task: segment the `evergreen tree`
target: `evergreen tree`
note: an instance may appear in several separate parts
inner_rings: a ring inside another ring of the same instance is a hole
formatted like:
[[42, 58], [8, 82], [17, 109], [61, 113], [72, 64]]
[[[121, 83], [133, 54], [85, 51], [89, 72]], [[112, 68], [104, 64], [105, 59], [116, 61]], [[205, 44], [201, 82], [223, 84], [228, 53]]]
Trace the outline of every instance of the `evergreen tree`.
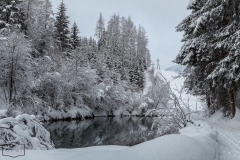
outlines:
[[108, 23], [107, 31], [108, 33], [109, 48], [112, 55], [113, 54], [115, 56], [120, 56], [121, 54], [121, 50], [120, 35], [121, 35], [120, 28], [120, 22], [119, 15], [114, 14], [111, 18], [109, 22]]
[[138, 88], [138, 87], [140, 84], [140, 78], [138, 70], [138, 67], [139, 69], [138, 65], [136, 65], [133, 72], [133, 83], [134, 87]]
[[123, 66], [126, 67], [131, 63], [132, 63], [133, 57], [136, 55], [135, 50], [135, 38], [136, 36], [135, 27], [129, 16], [128, 20], [127, 20], [123, 17], [121, 20], [121, 46], [121, 50], [122, 56]]
[[105, 26], [104, 19], [102, 17], [102, 13], [100, 13], [100, 16], [97, 22], [95, 30], [95, 35], [98, 39], [99, 41], [102, 36], [105, 30]]
[[106, 58], [106, 63], [110, 71], [113, 67], [113, 61], [111, 57], [110, 56], [109, 54]]
[[0, 33], [5, 33], [9, 31], [9, 29], [20, 29], [21, 31], [25, 30], [25, 19], [26, 19], [25, 15], [23, 11], [19, 6], [22, 2], [23, 1], [17, 0], [1, 0], [0, 3]]
[[134, 80], [134, 72], [130, 67], [129, 69], [129, 74], [128, 72], [129, 76], [129, 83], [132, 84], [133, 84]]
[[102, 52], [107, 49], [107, 46], [108, 36], [107, 32], [104, 31], [101, 37], [98, 41], [98, 51]]
[[116, 61], [114, 62], [113, 63], [113, 67], [111, 71], [112, 73], [112, 77], [111, 77], [113, 81], [114, 86], [115, 85], [118, 84], [120, 80], [119, 67]]
[[[216, 106], [224, 106], [228, 110], [232, 110], [232, 115], [235, 116], [235, 111], [234, 92], [239, 90], [240, 79], [239, 75], [240, 71], [238, 68], [239, 60], [239, 55], [238, 51], [239, 45], [239, 40], [238, 35], [240, 27], [239, 22], [240, 9], [239, 8], [240, 0], [222, 1], [223, 0], [210, 1], [202, 0], [198, 1], [194, 0], [190, 2], [188, 8], [192, 9], [192, 13], [181, 22], [177, 27], [177, 31], [185, 31], [183, 41], [185, 42], [181, 50], [175, 60], [176, 63], [187, 65], [186, 71], [185, 75], [186, 75], [185, 87], [193, 94], [205, 96], [208, 106], [213, 108], [213, 110], [219, 108]], [[225, 103], [230, 100], [230, 103]]]
[[69, 35], [69, 28], [68, 26], [69, 22], [68, 18], [69, 18], [66, 14], [66, 10], [67, 10], [65, 5], [62, 0], [62, 2], [58, 8], [59, 11], [57, 12], [56, 21], [54, 25], [54, 37], [58, 46], [60, 47], [63, 52], [68, 51], [71, 47]]
[[74, 23], [71, 29], [71, 33], [70, 37], [71, 41], [70, 40], [72, 48], [75, 49], [80, 46], [80, 39], [78, 35], [79, 34], [79, 30], [77, 25], [74, 21]]
[[137, 36], [137, 55], [143, 57], [145, 59], [146, 56], [148, 51], [147, 47], [148, 41], [147, 37], [146, 36], [146, 32], [144, 28], [144, 26], [143, 28], [140, 24], [139, 26]]
[[144, 61], [141, 59], [139, 59], [138, 73], [139, 77], [138, 87], [142, 90], [144, 89], [144, 80], [145, 82], [144, 71], [145, 70]]
[[90, 36], [89, 43], [88, 57], [91, 67], [92, 68], [96, 68], [96, 62], [97, 61], [96, 52], [97, 52], [96, 41], [91, 37]]

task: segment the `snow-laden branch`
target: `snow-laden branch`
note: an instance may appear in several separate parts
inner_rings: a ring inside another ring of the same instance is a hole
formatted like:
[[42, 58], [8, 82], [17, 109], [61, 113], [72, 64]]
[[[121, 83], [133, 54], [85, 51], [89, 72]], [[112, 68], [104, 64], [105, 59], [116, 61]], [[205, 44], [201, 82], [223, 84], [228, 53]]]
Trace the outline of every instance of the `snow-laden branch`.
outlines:
[[[187, 96], [187, 98], [183, 98], [182, 95], [184, 92], [182, 85], [180, 89], [176, 86], [176, 88], [171, 88], [170, 83], [162, 73], [160, 70], [156, 70], [156, 75], [163, 80], [162, 81], [162, 82], [158, 84], [154, 84], [156, 85], [155, 87], [163, 88], [163, 86], [168, 89], [168, 93], [163, 92], [165, 91], [160, 92], [157, 96], [158, 97], [158, 101], [156, 105], [161, 106], [160, 108], [155, 107], [155, 109], [149, 110], [146, 114], [146, 116], [154, 115], [158, 115], [159, 117], [163, 117], [165, 118], [161, 118], [161, 123], [163, 124], [162, 120], [166, 120], [166, 122], [164, 122], [166, 126], [174, 124], [179, 128], [185, 127], [187, 124], [187, 122], [191, 122], [190, 115], [192, 113], [190, 107], [189, 103], [190, 99], [190, 96]], [[168, 94], [168, 101], [167, 101], [163, 98], [165, 94]], [[177, 92], [177, 94], [174, 93]]]
[[2, 119], [0, 119], [0, 145], [4, 146], [13, 145], [20, 145], [25, 144], [26, 149], [53, 149], [54, 145], [50, 139], [50, 135], [49, 133], [34, 116], [30, 116], [26, 114], [22, 114], [24, 115], [20, 115], [15, 118], [10, 117]]

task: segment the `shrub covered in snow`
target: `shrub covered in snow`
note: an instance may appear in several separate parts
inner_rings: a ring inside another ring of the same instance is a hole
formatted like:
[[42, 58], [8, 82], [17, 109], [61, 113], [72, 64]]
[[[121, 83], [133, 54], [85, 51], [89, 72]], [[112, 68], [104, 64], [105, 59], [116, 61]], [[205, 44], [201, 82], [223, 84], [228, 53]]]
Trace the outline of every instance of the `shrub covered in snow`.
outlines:
[[49, 133], [41, 124], [36, 118], [35, 116], [32, 116], [25, 114], [21, 115], [20, 115], [15, 118], [9, 117], [1, 119], [0, 120], [0, 145], [8, 146], [9, 145], [14, 145], [25, 144], [26, 149], [51, 149], [55, 148], [53, 143], [50, 139], [50, 135]]

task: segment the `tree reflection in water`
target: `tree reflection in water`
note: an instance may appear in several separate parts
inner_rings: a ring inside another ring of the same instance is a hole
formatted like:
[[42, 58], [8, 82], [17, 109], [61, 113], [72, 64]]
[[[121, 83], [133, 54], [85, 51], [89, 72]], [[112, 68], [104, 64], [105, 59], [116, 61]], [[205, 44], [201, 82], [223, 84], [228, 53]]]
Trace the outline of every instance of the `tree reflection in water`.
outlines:
[[157, 132], [150, 129], [154, 121], [154, 118], [150, 117], [143, 118], [139, 117], [95, 117], [93, 120], [75, 121], [66, 122], [68, 121], [62, 121], [50, 123], [49, 122], [44, 124], [45, 128], [50, 132], [51, 136], [56, 148], [77, 148], [93, 146], [106, 145], [117, 145], [130, 146], [138, 144], [158, 137]]

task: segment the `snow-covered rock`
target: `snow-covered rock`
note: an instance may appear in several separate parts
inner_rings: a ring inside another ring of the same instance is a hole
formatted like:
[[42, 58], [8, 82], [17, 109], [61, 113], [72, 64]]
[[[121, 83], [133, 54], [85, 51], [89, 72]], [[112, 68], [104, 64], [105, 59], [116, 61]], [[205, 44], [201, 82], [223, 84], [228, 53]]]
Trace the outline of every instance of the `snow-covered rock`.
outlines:
[[21, 115], [20, 115], [15, 118], [9, 117], [1, 119], [0, 120], [0, 140], [2, 145], [5, 144], [10, 144], [14, 143], [21, 144], [25, 144], [26, 149], [53, 149], [54, 145], [50, 139], [50, 133], [42, 126], [40, 122], [38, 122], [35, 116], [32, 116], [25, 114]]

